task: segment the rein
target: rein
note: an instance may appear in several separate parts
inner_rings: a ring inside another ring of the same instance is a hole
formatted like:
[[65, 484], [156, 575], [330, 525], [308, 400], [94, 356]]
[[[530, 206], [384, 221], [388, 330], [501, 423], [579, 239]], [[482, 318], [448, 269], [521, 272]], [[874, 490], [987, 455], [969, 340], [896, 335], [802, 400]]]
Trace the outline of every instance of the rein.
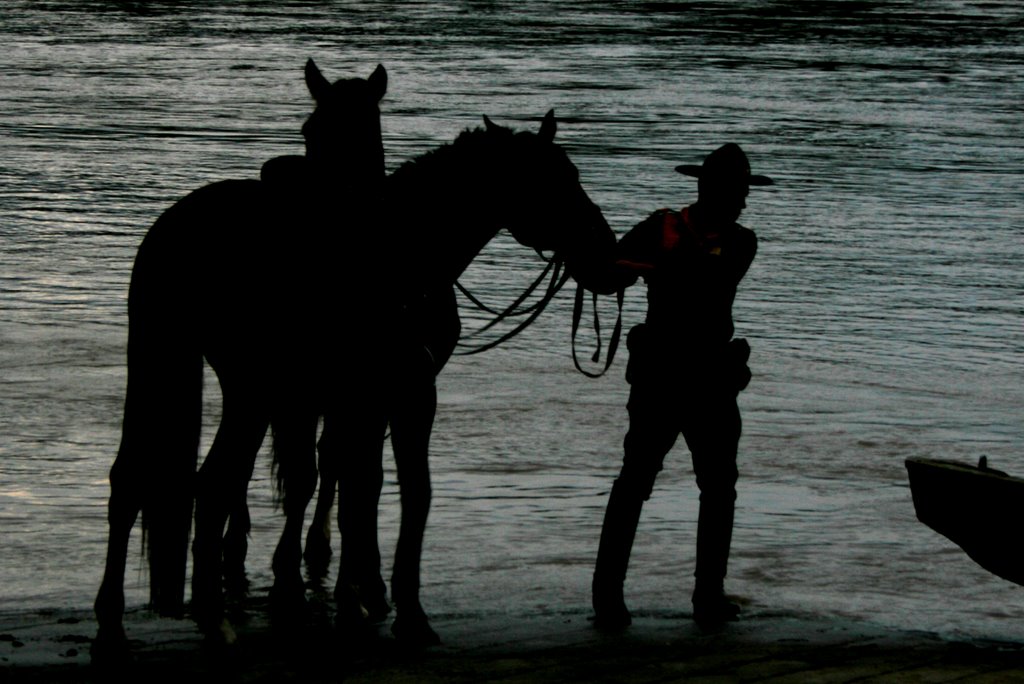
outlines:
[[459, 282], [455, 283], [457, 288], [479, 309], [487, 313], [497, 316], [497, 318], [482, 329], [475, 332], [469, 336], [474, 336], [488, 329], [501, 320], [507, 317], [522, 315], [530, 312], [542, 304], [539, 302], [521, 310], [516, 309], [539, 285], [553, 268], [559, 269], [564, 265], [560, 260], [553, 258], [548, 260], [545, 269], [517, 300], [502, 312], [492, 309], [477, 298]]
[[[516, 300], [503, 311], [499, 312], [487, 306], [474, 296], [460, 283], [456, 282], [458, 288], [477, 308], [495, 316], [488, 324], [464, 337], [473, 338], [481, 334], [507, 318], [528, 315], [528, 317], [507, 333], [495, 340], [474, 346], [458, 341], [455, 355], [472, 355], [494, 348], [519, 334], [535, 320], [569, 279], [570, 275], [568, 271], [562, 272], [564, 264], [559, 258], [553, 257], [540, 275]], [[522, 309], [518, 308], [536, 289], [545, 278], [551, 272], [551, 279], [544, 294], [538, 302]]]
[[[479, 309], [495, 316], [492, 320], [481, 328], [464, 337], [471, 339], [490, 329], [505, 319], [527, 315], [526, 319], [509, 332], [495, 340], [475, 346], [458, 341], [455, 355], [468, 356], [492, 349], [519, 334], [535, 320], [569, 279], [571, 274], [566, 270], [563, 274], [564, 262], [556, 256], [550, 259], [541, 274], [518, 298], [503, 311], [498, 311], [487, 306], [457, 281], [456, 286], [463, 295]], [[590, 378], [599, 378], [607, 372], [611, 365], [620, 342], [622, 325], [622, 312], [624, 300], [624, 290], [616, 291], [618, 313], [609, 344], [604, 366], [599, 372], [587, 371], [581, 365], [576, 354], [576, 338], [582, 319], [584, 296], [584, 287], [578, 284], [575, 296], [571, 329], [571, 343], [573, 362], [578, 371]], [[597, 348], [591, 358], [594, 363], [599, 363], [602, 350], [601, 328], [597, 305], [597, 293], [592, 293], [592, 302]], [[524, 308], [518, 308], [539, 286], [550, 272], [551, 278], [544, 295], [535, 303]]]
[[[577, 370], [589, 378], [598, 378], [604, 375], [609, 369], [612, 363], [620, 341], [622, 325], [622, 314], [624, 299], [624, 289], [619, 289], [616, 293], [618, 316], [612, 333], [604, 366], [600, 371], [593, 372], [583, 369], [579, 362], [576, 352], [576, 336], [582, 316], [584, 297], [584, 287], [578, 284], [575, 297], [572, 321], [571, 342], [573, 360]], [[597, 292], [592, 292], [592, 298], [594, 321], [594, 327], [597, 339], [597, 348], [591, 359], [595, 363], [599, 362], [602, 348], [599, 317], [597, 307]]]

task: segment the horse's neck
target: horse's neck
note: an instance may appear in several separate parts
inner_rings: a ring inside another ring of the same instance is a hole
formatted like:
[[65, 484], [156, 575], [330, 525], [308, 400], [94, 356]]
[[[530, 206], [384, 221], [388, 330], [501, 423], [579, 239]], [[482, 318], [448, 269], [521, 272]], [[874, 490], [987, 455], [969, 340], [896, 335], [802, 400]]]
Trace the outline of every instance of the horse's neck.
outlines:
[[393, 204], [402, 208], [408, 230], [407, 234], [412, 244], [411, 257], [427, 265], [421, 270], [438, 286], [452, 285], [465, 269], [500, 229], [500, 203], [495, 202], [495, 189], [501, 185], [487, 170], [488, 163], [480, 150], [461, 150], [454, 147], [443, 152], [451, 156], [427, 159], [406, 173], [396, 173], [396, 193], [401, 198]]

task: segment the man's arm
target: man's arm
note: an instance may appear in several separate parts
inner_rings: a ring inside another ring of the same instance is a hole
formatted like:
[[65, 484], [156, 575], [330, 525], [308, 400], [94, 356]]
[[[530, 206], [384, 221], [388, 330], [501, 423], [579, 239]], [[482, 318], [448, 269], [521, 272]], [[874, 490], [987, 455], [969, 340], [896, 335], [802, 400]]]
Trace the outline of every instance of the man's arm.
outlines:
[[635, 226], [618, 241], [610, 260], [596, 268], [592, 263], [584, 286], [589, 290], [602, 294], [611, 294], [632, 286], [641, 277], [655, 269], [661, 249], [665, 213], [669, 211], [663, 209], [655, 212]]
[[623, 274], [622, 278], [631, 278], [630, 285], [639, 277], [654, 270], [659, 260], [663, 238], [665, 215], [669, 210], [658, 210], [639, 223], [619, 240], [616, 255], [616, 264]]

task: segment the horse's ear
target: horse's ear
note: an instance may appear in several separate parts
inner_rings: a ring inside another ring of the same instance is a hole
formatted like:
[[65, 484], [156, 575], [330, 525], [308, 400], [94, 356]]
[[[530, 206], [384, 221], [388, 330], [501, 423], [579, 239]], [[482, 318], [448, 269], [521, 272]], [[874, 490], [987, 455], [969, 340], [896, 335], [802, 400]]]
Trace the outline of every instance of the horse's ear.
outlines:
[[548, 111], [544, 118], [543, 118], [539, 134], [540, 138], [548, 142], [552, 142], [555, 136], [557, 125], [553, 109]]
[[376, 68], [367, 81], [370, 88], [370, 94], [378, 102], [382, 99], [387, 89], [387, 74], [383, 65], [378, 64]]
[[497, 131], [501, 128], [490, 120], [490, 118], [486, 115], [484, 115], [483, 118], [485, 126], [486, 131], [491, 132]]
[[330, 84], [320, 71], [311, 58], [309, 58], [305, 66], [305, 79], [308, 90], [316, 102], [320, 102], [327, 97], [330, 91]]

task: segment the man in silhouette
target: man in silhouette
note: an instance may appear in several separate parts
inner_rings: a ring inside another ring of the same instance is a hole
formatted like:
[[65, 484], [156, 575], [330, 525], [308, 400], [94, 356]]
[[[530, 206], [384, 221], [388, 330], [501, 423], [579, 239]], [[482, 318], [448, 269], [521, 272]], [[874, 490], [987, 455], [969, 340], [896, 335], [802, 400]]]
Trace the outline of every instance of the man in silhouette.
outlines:
[[693, 608], [695, 621], [706, 624], [735, 620], [740, 610], [723, 592], [731, 540], [737, 475], [736, 459], [741, 423], [736, 394], [749, 383], [749, 347], [744, 339], [733, 340], [732, 305], [738, 286], [756, 254], [756, 234], [736, 222], [746, 204], [749, 187], [772, 184], [768, 177], [752, 175], [746, 156], [738, 145], [728, 143], [708, 155], [701, 166], [683, 165], [675, 170], [698, 179], [698, 201], [680, 211], [659, 210], [620, 239], [617, 266], [623, 270], [627, 286], [642, 276], [647, 283], [648, 309], [645, 323], [632, 328], [626, 342], [630, 353], [626, 376], [631, 387], [628, 405], [630, 424], [624, 442], [624, 463], [608, 500], [592, 587], [597, 627], [621, 629], [632, 622], [623, 597], [623, 584], [643, 502], [649, 498], [662, 462], [681, 432], [691, 453], [700, 495]]

